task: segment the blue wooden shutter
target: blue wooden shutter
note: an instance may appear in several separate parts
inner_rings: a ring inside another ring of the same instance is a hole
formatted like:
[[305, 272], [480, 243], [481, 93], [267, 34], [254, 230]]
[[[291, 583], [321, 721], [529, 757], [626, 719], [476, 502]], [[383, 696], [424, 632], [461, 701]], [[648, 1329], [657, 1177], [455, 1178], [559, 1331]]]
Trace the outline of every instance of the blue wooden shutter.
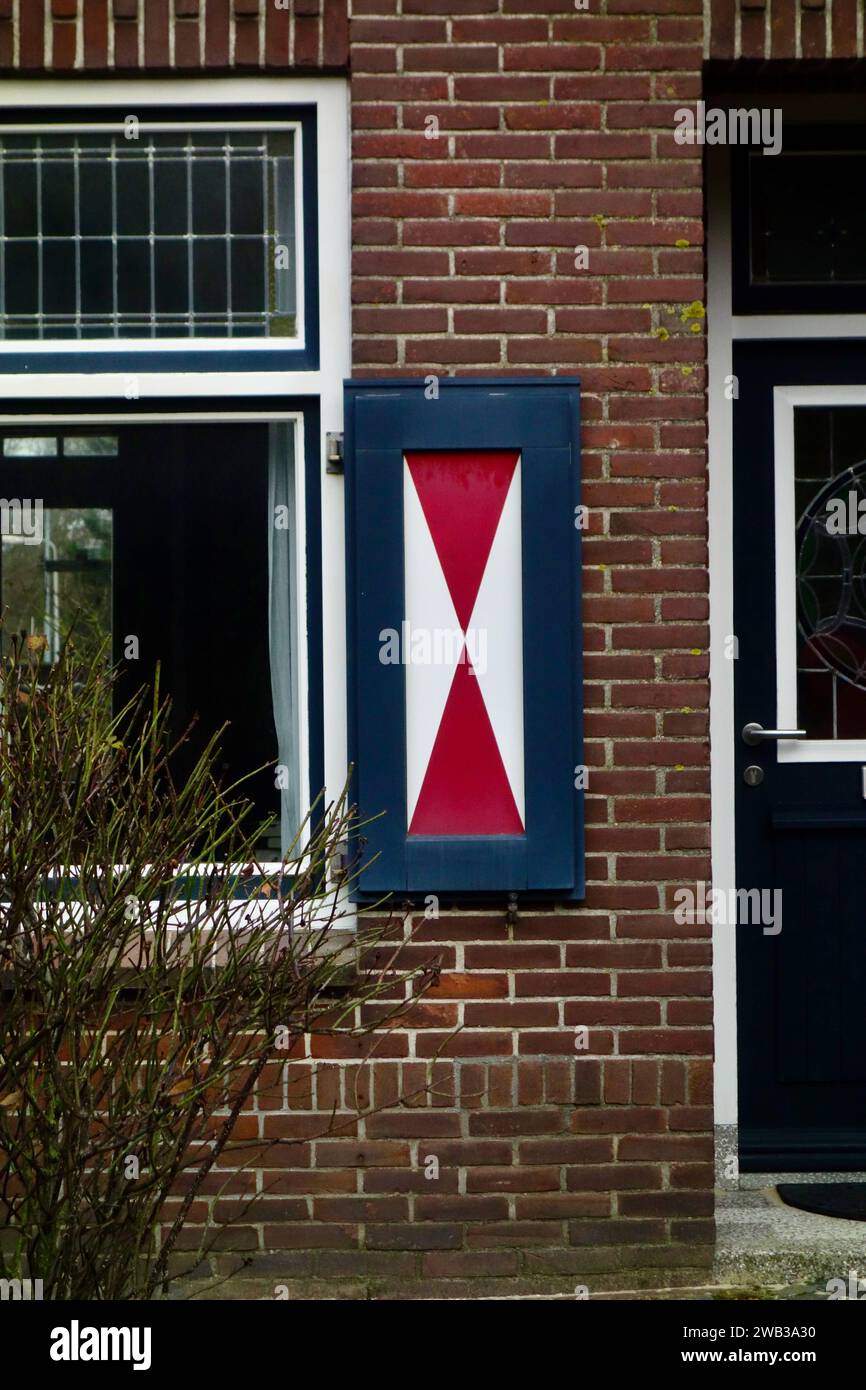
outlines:
[[574, 379], [535, 380], [347, 382], [345, 440], [348, 613], [349, 748], [360, 815], [370, 819], [359, 896], [386, 892], [451, 894], [535, 892], [560, 898], [583, 896], [583, 794], [575, 774], [582, 761], [579, 482], [579, 389]]

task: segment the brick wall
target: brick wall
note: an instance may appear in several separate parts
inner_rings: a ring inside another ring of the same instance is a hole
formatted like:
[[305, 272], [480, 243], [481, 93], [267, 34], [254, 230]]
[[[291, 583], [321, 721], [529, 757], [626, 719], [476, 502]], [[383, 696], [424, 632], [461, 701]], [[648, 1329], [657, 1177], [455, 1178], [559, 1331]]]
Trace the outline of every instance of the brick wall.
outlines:
[[864, 57], [863, 7], [859, 0], [711, 0], [711, 31], [707, 36], [708, 56], [722, 61], [737, 58], [787, 60], [796, 59], [819, 60], [831, 57], [845, 59]]
[[[447, 1289], [629, 1287], [638, 1281], [704, 1279], [712, 1242], [711, 988], [709, 930], [674, 923], [673, 889], [709, 876], [709, 834], [703, 202], [700, 151], [673, 143], [673, 109], [700, 96], [703, 57], [818, 51], [823, 33], [846, 55], [863, 46], [847, 0], [714, 3], [708, 31], [703, 0], [594, 0], [579, 13], [572, 0], [352, 0], [351, 51], [354, 142], [354, 363], [357, 374], [580, 372], [584, 387], [584, 497], [591, 510], [585, 577], [588, 895], [581, 908], [540, 911], [524, 905], [510, 926], [503, 910], [453, 911], [419, 925], [420, 939], [442, 959], [442, 978], [405, 1027], [378, 1038], [374, 1061], [333, 1040], [308, 1063], [296, 1058], [243, 1120], [238, 1137], [298, 1140], [195, 1214], [224, 1217], [237, 1194], [263, 1194], [225, 1244], [254, 1252], [257, 1268], [301, 1294], [327, 1279], [350, 1291]], [[337, 0], [295, 0], [291, 13], [257, 0], [0, 0], [0, 64], [25, 68], [338, 68], [346, 57], [346, 7]], [[575, 1050], [577, 1026], [588, 1028], [588, 1051]], [[340, 1132], [318, 1138], [332, 1110]]]
[[[584, 551], [589, 888], [580, 911], [524, 912], [511, 928], [503, 915], [450, 914], [423, 929], [446, 953], [440, 996], [446, 1011], [406, 1038], [409, 1057], [431, 1055], [446, 1023], [462, 1023], [452, 1086], [479, 1088], [478, 1100], [395, 1115], [387, 1133], [403, 1145], [390, 1188], [381, 1169], [360, 1173], [357, 1193], [416, 1191], [414, 1202], [379, 1239], [418, 1246], [424, 1274], [512, 1274], [544, 1281], [557, 1275], [628, 1287], [636, 1277], [695, 1278], [712, 1241], [710, 945], [701, 928], [676, 926], [670, 912], [674, 887], [708, 877], [707, 618], [702, 186], [700, 151], [673, 140], [673, 111], [699, 96], [704, 36], [702, 0], [593, 0], [585, 13], [560, 0], [354, 0], [351, 35], [354, 144], [355, 367], [362, 374], [580, 372], [583, 384], [583, 496], [592, 513]], [[424, 1181], [419, 1155], [440, 1151], [440, 1186]], [[589, 1028], [589, 1056], [576, 1054], [574, 1028]]]
[[285, 8], [278, 8], [275, 0], [0, 0], [0, 67], [61, 72], [135, 71], [258, 70], [330, 71], [346, 69], [348, 41], [347, 0], [290, 0]]

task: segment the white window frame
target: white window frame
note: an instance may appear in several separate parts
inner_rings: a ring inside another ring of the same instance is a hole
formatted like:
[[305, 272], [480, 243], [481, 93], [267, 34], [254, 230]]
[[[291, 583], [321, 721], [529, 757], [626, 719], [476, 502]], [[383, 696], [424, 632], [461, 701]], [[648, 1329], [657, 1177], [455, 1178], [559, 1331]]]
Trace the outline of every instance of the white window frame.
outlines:
[[[290, 131], [294, 134], [293, 157], [295, 223], [296, 331], [291, 337], [229, 336], [133, 337], [4, 339], [0, 340], [0, 353], [86, 351], [154, 352], [187, 349], [221, 352], [230, 348], [235, 351], [303, 350], [307, 340], [305, 321], [305, 282], [303, 195], [303, 128], [299, 121], [219, 121], [195, 120], [195, 131]], [[123, 122], [108, 123], [72, 121], [51, 123], [2, 123], [0, 134], [52, 134], [123, 133]], [[138, 127], [143, 134], [188, 131], [191, 127], [180, 123], [142, 120]], [[177, 94], [173, 104], [187, 104], [182, 94]]]
[[[805, 385], [773, 388], [774, 429], [776, 602], [775, 607], [777, 728], [797, 728], [797, 646], [795, 456], [794, 411], [799, 406], [866, 406], [866, 387], [853, 385]], [[807, 738], [781, 741], [777, 747], [778, 761], [786, 763], [809, 763], [866, 762], [866, 739], [811, 739]]]
[[[51, 106], [63, 110], [129, 106], [133, 98], [139, 108], [182, 105], [201, 109], [204, 118], [225, 106], [314, 106], [317, 118], [319, 370], [271, 370], [263, 357], [261, 370], [221, 371], [219, 353], [234, 353], [251, 345], [238, 337], [208, 341], [214, 370], [159, 371], [160, 352], [201, 351], [202, 339], [129, 340], [125, 346], [153, 354], [153, 370], [142, 372], [0, 372], [0, 423], [20, 429], [63, 424], [133, 424], [233, 420], [296, 420], [296, 487], [305, 485], [303, 419], [299, 412], [278, 409], [288, 396], [320, 405], [322, 680], [325, 799], [330, 801], [343, 790], [347, 769], [346, 725], [344, 508], [342, 479], [326, 472], [326, 433], [343, 431], [342, 383], [351, 371], [349, 94], [345, 78], [175, 78], [137, 80], [133, 86], [126, 80], [3, 80], [0, 89], [5, 112]], [[301, 750], [301, 816], [309, 810], [309, 757], [306, 553], [304, 490], [297, 497], [299, 577], [299, 746]], [[16, 350], [76, 354], [94, 345], [104, 352], [118, 347], [117, 341], [64, 339], [36, 344], [13, 343]], [[179, 408], [150, 415], [128, 408], [123, 414], [111, 409], [111, 402], [155, 399], [177, 400]], [[94, 401], [95, 413], [69, 417], [39, 409], [38, 401], [60, 402], [64, 399]], [[276, 354], [298, 346], [292, 339], [255, 339], [257, 352]], [[185, 398], [214, 398], [214, 412], [183, 410]], [[250, 411], [221, 412], [217, 402], [234, 397], [250, 401]], [[34, 401], [34, 410], [11, 415], [3, 406], [4, 400]], [[298, 196], [298, 223], [303, 224], [303, 202]]]

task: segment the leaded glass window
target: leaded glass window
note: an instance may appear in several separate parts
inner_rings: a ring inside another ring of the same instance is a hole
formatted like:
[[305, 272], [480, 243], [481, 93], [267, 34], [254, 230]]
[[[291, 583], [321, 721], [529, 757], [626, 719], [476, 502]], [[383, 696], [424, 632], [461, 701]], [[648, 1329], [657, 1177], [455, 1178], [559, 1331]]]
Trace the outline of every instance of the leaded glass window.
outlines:
[[0, 134], [0, 337], [7, 339], [196, 338], [294, 337], [297, 327], [297, 266], [294, 193], [295, 139], [292, 130], [150, 130], [134, 125], [125, 130]]

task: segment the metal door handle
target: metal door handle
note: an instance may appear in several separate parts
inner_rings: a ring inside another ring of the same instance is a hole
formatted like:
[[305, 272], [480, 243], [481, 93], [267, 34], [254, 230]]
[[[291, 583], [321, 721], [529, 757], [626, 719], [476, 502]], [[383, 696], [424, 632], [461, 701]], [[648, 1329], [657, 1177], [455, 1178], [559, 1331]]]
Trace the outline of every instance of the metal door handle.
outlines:
[[766, 729], [757, 722], [748, 722], [742, 730], [743, 741], [750, 746], [756, 746], [766, 740], [799, 739], [807, 737], [807, 731], [803, 729], [784, 730], [780, 729]]

